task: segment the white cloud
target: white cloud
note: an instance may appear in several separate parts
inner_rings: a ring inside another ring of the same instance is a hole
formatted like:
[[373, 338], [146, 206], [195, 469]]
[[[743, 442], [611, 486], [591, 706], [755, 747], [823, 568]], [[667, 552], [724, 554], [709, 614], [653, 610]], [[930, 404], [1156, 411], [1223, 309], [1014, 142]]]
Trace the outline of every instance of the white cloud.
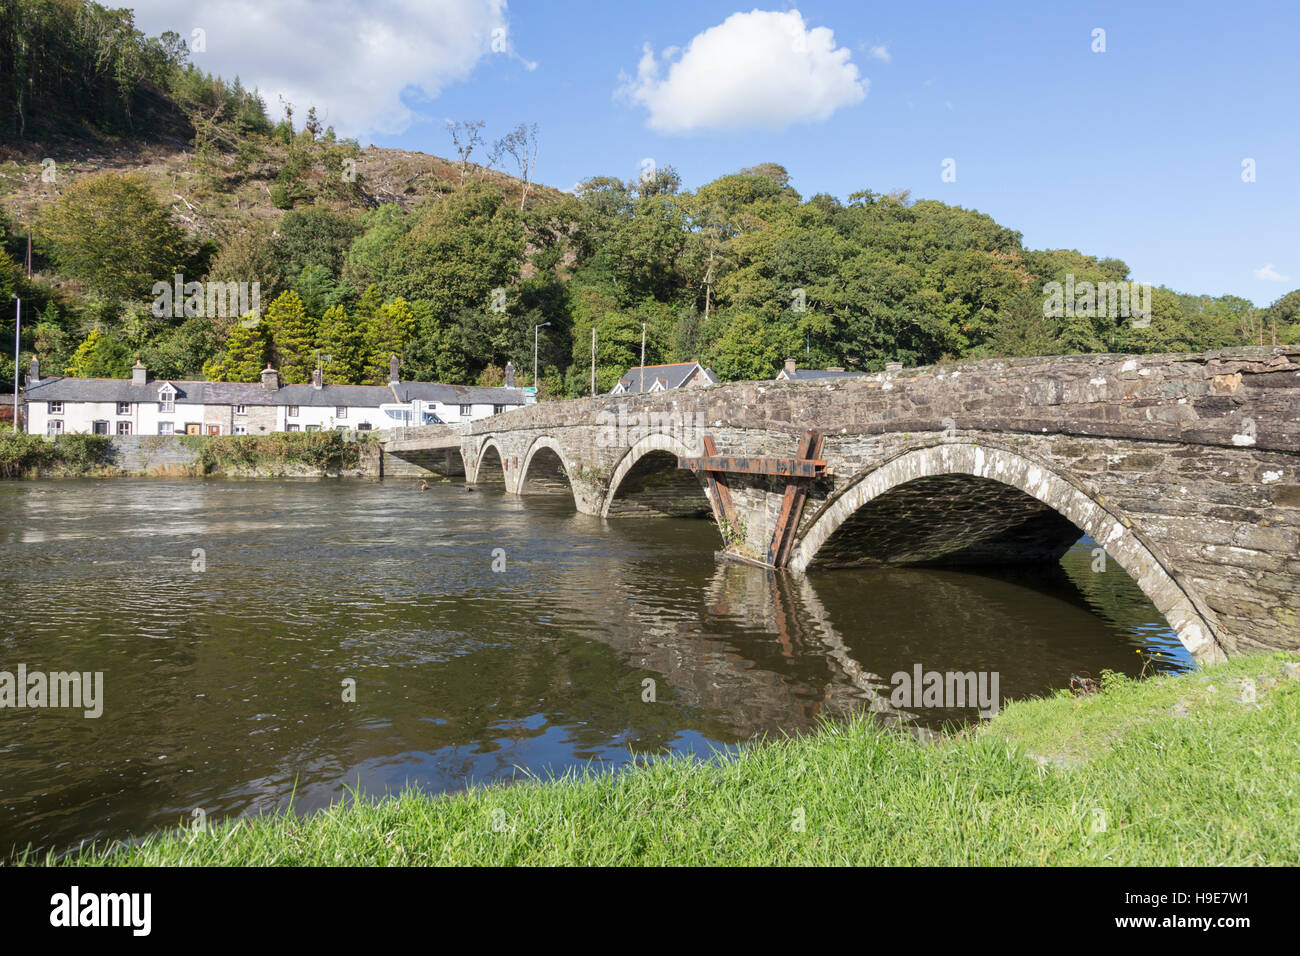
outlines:
[[794, 123], [823, 121], [838, 109], [861, 101], [866, 95], [867, 79], [861, 78], [847, 48], [836, 48], [832, 30], [824, 27], [807, 28], [799, 11], [773, 12], [755, 10], [749, 13], [737, 13], [694, 37], [683, 51], [667, 48], [659, 61], [647, 44], [634, 80], [623, 75], [619, 93], [649, 110], [648, 126], [664, 133], [681, 133], [702, 129], [784, 128]]
[[341, 134], [353, 136], [402, 132], [414, 119], [402, 98], [435, 99], [447, 86], [466, 79], [483, 57], [508, 55], [530, 70], [537, 65], [518, 56], [509, 33], [505, 0], [371, 0], [275, 0], [135, 0], [136, 26], [151, 36], [171, 29], [188, 40], [196, 27], [205, 31], [206, 52], [195, 52], [190, 59], [201, 68], [231, 80], [237, 74], [246, 87], [258, 87], [272, 116], [280, 115], [280, 95], [293, 104], [298, 119], [314, 104], [324, 123], [334, 125]]
[[1253, 274], [1256, 279], [1268, 281], [1279, 282], [1289, 281], [1289, 278], [1278, 273], [1271, 262], [1261, 268], [1254, 270]]
[[868, 51], [868, 55], [885, 63], [890, 63], [893, 58], [884, 44], [872, 46]]

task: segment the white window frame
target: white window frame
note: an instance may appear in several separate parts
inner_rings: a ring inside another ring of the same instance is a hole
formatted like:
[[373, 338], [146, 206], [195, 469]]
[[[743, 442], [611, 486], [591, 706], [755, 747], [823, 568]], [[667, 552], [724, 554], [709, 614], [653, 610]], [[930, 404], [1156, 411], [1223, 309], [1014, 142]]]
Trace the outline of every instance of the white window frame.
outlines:
[[293, 405], [295, 406], [288, 406], [288, 410], [287, 413], [288, 417], [298, 417], [300, 413], [299, 406]]
[[246, 406], [243, 404], [236, 404], [234, 408], [234, 415], [247, 415]]
[[164, 435], [169, 436], [175, 434], [175, 427], [173, 422], [158, 422], [158, 435], [162, 436]]
[[348, 408], [345, 406], [336, 406], [336, 410], [335, 419], [343, 419], [347, 418], [347, 414]]
[[56, 436], [64, 433], [64, 423], [62, 419], [49, 419], [47, 422], [47, 429], [46, 434], [50, 436]]
[[243, 435], [247, 434], [247, 426], [243, 424], [235, 424], [233, 427], [233, 434], [238, 435]]
[[116, 424], [116, 429], [115, 431], [117, 436], [127, 436], [131, 435], [131, 422], [127, 421], [118, 421]]
[[459, 415], [462, 417], [472, 416], [473, 412], [473, 404], [459, 404]]
[[296, 423], [291, 423], [286, 425], [286, 432], [300, 432], [300, 426]]
[[64, 414], [64, 401], [50, 401], [48, 404], [48, 414], [53, 415]]
[[116, 414], [120, 416], [127, 416], [131, 415], [132, 402], [116, 402]]

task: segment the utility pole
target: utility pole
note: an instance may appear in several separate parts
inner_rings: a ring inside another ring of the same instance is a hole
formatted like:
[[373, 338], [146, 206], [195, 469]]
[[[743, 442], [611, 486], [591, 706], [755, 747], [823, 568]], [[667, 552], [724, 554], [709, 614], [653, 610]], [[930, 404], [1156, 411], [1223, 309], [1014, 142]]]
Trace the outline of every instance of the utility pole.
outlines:
[[597, 343], [597, 334], [596, 329], [593, 325], [591, 339], [591, 393], [594, 398], [596, 392], [596, 365]]
[[540, 327], [547, 327], [552, 324], [548, 321], [534, 326], [534, 371], [533, 386], [535, 390], [538, 388], [538, 336]]
[[643, 322], [641, 345], [640, 391], [643, 395], [645, 391], [644, 385], [645, 359], [646, 323]]
[[27, 238], [26, 261], [26, 275], [30, 280], [32, 268], [32, 235], [30, 229]]
[[21, 299], [15, 294], [10, 295], [17, 303], [14, 362], [15, 367], [14, 372], [13, 433], [17, 433], [19, 401], [19, 356], [21, 333]]

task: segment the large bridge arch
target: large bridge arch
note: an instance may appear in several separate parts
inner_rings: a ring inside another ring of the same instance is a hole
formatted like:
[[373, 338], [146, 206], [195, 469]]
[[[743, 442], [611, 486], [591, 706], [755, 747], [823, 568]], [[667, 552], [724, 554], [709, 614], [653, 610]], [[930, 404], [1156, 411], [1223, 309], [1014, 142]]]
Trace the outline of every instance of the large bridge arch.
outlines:
[[1131, 577], [1161, 613], [1187, 649], [1201, 663], [1222, 660], [1226, 655], [1213, 628], [1198, 608], [1196, 603], [1170, 572], [1168, 563], [1128, 518], [1109, 509], [1075, 483], [1045, 465], [1010, 450], [983, 443], [951, 442], [908, 450], [860, 473], [820, 511], [795, 545], [789, 567], [800, 572], [808, 570], [827, 541], [863, 507], [889, 493], [917, 480], [947, 476], [970, 476], [1007, 485], [1044, 504], [1095, 540]]
[[495, 435], [489, 435], [480, 443], [474, 456], [474, 463], [472, 476], [467, 468], [467, 482], [474, 484], [500, 484], [510, 488], [505, 471], [507, 458], [501, 449]]
[[683, 441], [668, 433], [652, 433], [641, 438], [631, 445], [618, 461], [612, 473], [600, 512], [601, 516], [607, 518], [617, 511], [617, 501], [624, 498], [630, 478], [634, 480], [638, 477], [635, 473], [638, 466], [653, 456], [663, 459], [662, 475], [671, 482], [675, 490], [691, 495], [697, 490], [703, 508], [688, 507], [688, 510], [709, 510], [707, 494], [699, 480], [692, 472], [676, 469], [676, 457], [695, 454], [691, 448]]
[[[575, 506], [579, 504], [568, 455], [554, 438], [543, 434], [533, 441], [525, 454], [520, 472], [518, 486], [520, 494], [555, 492], [555, 484], [562, 480], [567, 485], [568, 493], [574, 498]], [[533, 467], [539, 452], [543, 454]]]

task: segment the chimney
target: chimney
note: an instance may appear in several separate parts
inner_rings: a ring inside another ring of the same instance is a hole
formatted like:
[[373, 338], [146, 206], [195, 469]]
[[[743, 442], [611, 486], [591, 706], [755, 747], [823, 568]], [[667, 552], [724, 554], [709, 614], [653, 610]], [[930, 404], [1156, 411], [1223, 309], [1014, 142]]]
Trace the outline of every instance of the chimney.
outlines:
[[315, 368], [313, 372], [312, 384], [313, 388], [318, 390], [323, 387], [323, 374], [321, 368]]
[[793, 358], [786, 358], [784, 365], [784, 370], [787, 375], [793, 375], [796, 371], [796, 360]]
[[515, 388], [515, 370], [512, 362], [508, 361], [505, 370], [505, 387], [510, 388]]
[[39, 358], [33, 357], [30, 363], [30, 367], [28, 377], [28, 384], [33, 385], [38, 384], [40, 380]]
[[147, 384], [147, 368], [138, 357], [135, 364], [132, 368], [132, 372], [131, 385], [143, 385]]
[[400, 364], [399, 358], [395, 355], [390, 355], [389, 378], [389, 384], [396, 384], [400, 382], [399, 372]]
[[261, 372], [261, 381], [264, 389], [269, 392], [274, 392], [278, 390], [279, 386], [279, 379], [278, 372], [268, 363], [267, 368]]

